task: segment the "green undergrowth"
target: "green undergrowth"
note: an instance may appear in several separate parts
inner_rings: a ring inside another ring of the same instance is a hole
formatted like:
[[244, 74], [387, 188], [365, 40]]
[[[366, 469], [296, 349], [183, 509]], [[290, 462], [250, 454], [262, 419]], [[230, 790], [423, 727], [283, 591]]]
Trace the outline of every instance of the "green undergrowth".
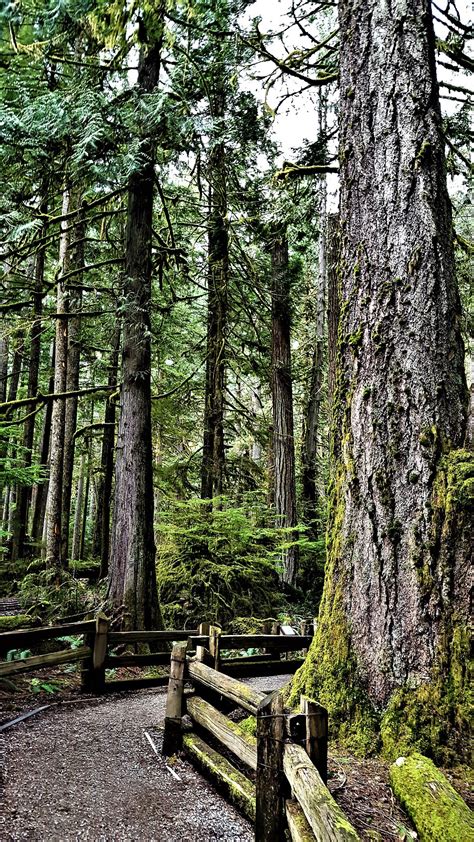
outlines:
[[27, 573], [19, 584], [18, 597], [23, 604], [34, 606], [35, 613], [39, 614], [45, 622], [61, 616], [65, 616], [93, 609], [99, 600], [101, 592], [99, 587], [91, 587], [85, 579], [76, 576], [71, 572], [56, 568], [48, 568]]
[[473, 815], [471, 811], [440, 770], [427, 758], [417, 752], [407, 757], [401, 757], [390, 767], [390, 781], [395, 794], [413, 821], [421, 842], [460, 842], [474, 838], [474, 828]]
[[193, 500], [183, 503], [177, 503], [161, 514], [158, 528], [157, 571], [158, 594], [165, 624], [174, 628], [211, 619], [226, 628], [235, 617], [267, 617], [275, 614], [281, 601], [275, 558], [276, 549], [275, 530], [260, 524], [258, 511], [252, 515], [247, 508], [216, 508], [211, 513], [207, 504], [200, 500]]

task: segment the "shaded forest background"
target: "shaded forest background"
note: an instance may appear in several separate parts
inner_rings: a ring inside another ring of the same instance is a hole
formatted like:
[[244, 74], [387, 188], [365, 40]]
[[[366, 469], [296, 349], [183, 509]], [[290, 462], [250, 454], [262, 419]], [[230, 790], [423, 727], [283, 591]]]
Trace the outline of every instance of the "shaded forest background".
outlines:
[[[227, 624], [239, 617], [316, 614], [324, 578], [330, 452], [334, 444], [335, 361], [338, 338], [338, 219], [328, 195], [338, 169], [338, 38], [336, 9], [330, 3], [293, 3], [276, 31], [264, 31], [249, 2], [194, 0], [127, 5], [79, 0], [72, 2], [22, 2], [4, 9], [1, 22], [2, 137], [0, 398], [1, 574], [3, 594], [14, 594], [45, 617], [78, 612], [109, 599], [129, 626], [180, 625], [206, 618]], [[462, 330], [469, 350], [470, 245], [472, 214], [465, 183], [469, 168], [468, 28], [450, 5], [434, 7], [448, 169], [453, 198], [457, 276], [463, 304]], [[276, 111], [299, 99], [314, 111], [314, 134], [284, 161], [272, 126]], [[356, 329], [347, 341], [355, 349], [362, 340]]]

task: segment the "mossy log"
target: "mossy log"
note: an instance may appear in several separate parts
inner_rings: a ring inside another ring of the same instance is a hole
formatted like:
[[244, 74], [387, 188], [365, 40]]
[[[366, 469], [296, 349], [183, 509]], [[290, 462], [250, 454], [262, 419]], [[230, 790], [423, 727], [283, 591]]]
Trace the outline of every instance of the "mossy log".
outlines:
[[198, 725], [207, 730], [237, 757], [253, 770], [257, 769], [257, 755], [256, 738], [245, 733], [243, 729], [229, 719], [206, 701], [198, 697], [190, 697], [187, 702], [187, 712]]
[[300, 805], [294, 800], [286, 800], [285, 809], [289, 832], [292, 842], [315, 842], [316, 839]]
[[27, 658], [20, 660], [8, 661], [0, 663], [0, 677], [38, 669], [47, 667], [51, 667], [67, 663], [83, 660], [91, 656], [92, 652], [91, 648], [87, 646], [83, 646], [75, 649], [70, 649], [52, 653]]
[[255, 818], [256, 805], [255, 792], [255, 786], [228, 761], [208, 745], [193, 732], [189, 732], [183, 736], [183, 746], [186, 752], [204, 774], [210, 777], [215, 784], [226, 796], [231, 803], [253, 822]]
[[233, 678], [218, 672], [204, 664], [197, 661], [189, 661], [187, 668], [187, 676], [205, 687], [217, 692], [246, 710], [250, 713], [255, 714], [260, 703], [265, 698], [265, 694], [256, 691]]
[[390, 781], [395, 794], [402, 804], [414, 823], [421, 842], [460, 842], [464, 840], [474, 839], [474, 827], [473, 814], [461, 797], [453, 788], [447, 779], [431, 760], [418, 753], [415, 753], [408, 757], [400, 757], [390, 768]]
[[293, 794], [298, 801], [310, 826], [319, 842], [356, 842], [359, 838], [356, 832], [324, 784], [317, 770], [302, 747], [294, 744], [287, 743], [284, 750], [283, 763], [284, 772], [292, 789]]

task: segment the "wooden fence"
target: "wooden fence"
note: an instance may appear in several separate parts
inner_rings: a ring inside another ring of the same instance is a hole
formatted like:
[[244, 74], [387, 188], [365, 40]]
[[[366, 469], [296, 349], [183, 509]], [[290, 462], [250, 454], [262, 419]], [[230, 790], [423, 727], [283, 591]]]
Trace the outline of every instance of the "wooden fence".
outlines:
[[[302, 662], [301, 657], [281, 661], [282, 652], [304, 651], [311, 639], [311, 635], [281, 635], [279, 624], [273, 624], [272, 633], [257, 635], [224, 635], [219, 628], [203, 622], [198, 629], [175, 629], [155, 631], [113, 631], [106, 616], [100, 613], [94, 618], [55, 625], [0, 633], [0, 656], [5, 657], [9, 650], [25, 651], [46, 640], [53, 640], [69, 636], [83, 637], [82, 645], [55, 652], [11, 660], [0, 661], [0, 678], [70, 663], [82, 662], [81, 684], [85, 691], [96, 693], [168, 684], [169, 674], [155, 677], [120, 680], [106, 680], [106, 671], [124, 667], [166, 666], [170, 664], [170, 644], [184, 642], [189, 652], [196, 652], [199, 659], [225, 672], [240, 676], [285, 673], [294, 672]], [[111, 648], [135, 646], [145, 644], [155, 650], [144, 654], [128, 651], [121, 654], [110, 652]], [[250, 648], [263, 649], [263, 653], [245, 657], [229, 657], [228, 652]]]
[[[255, 842], [280, 842], [287, 830], [293, 842], [353, 842], [359, 837], [327, 788], [327, 711], [316, 702], [301, 695], [301, 713], [285, 710], [283, 693], [279, 691], [266, 695], [219, 671], [204, 661], [218, 660], [219, 649], [235, 645], [243, 639], [239, 636], [217, 635], [219, 646], [211, 630], [207, 654], [199, 650], [194, 658], [188, 656], [186, 643], [173, 645], [166, 711], [163, 752], [169, 755], [183, 748], [196, 765], [210, 777], [236, 806], [255, 823]], [[227, 716], [219, 707], [229, 710], [237, 707], [256, 717], [256, 737], [252, 736]], [[237, 758], [251, 774], [244, 774], [219, 751], [209, 745], [202, 737], [211, 734], [212, 739]], [[188, 714], [192, 722], [192, 730], [182, 729], [182, 716]], [[184, 693], [185, 682], [191, 682], [194, 691]], [[259, 643], [276, 644], [259, 636]]]

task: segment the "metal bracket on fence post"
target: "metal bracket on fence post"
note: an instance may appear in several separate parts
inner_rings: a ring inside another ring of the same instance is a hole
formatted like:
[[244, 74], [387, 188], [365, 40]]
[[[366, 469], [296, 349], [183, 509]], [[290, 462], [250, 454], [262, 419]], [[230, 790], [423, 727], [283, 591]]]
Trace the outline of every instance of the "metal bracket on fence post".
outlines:
[[171, 654], [170, 678], [169, 678], [164, 727], [163, 754], [168, 755], [172, 755], [181, 748], [182, 742], [182, 732], [181, 728], [185, 665], [186, 661], [187, 642], [174, 643]]
[[276, 691], [265, 698], [260, 704], [257, 710], [257, 753], [255, 842], [276, 842], [283, 837], [284, 823], [283, 800], [283, 766], [284, 736], [285, 732], [283, 696], [281, 691]]
[[327, 783], [328, 732], [328, 713], [326, 709], [318, 703], [309, 699], [308, 697], [301, 695], [300, 700], [301, 712], [306, 716], [306, 733], [305, 748], [307, 753], [317, 769], [324, 783]]

